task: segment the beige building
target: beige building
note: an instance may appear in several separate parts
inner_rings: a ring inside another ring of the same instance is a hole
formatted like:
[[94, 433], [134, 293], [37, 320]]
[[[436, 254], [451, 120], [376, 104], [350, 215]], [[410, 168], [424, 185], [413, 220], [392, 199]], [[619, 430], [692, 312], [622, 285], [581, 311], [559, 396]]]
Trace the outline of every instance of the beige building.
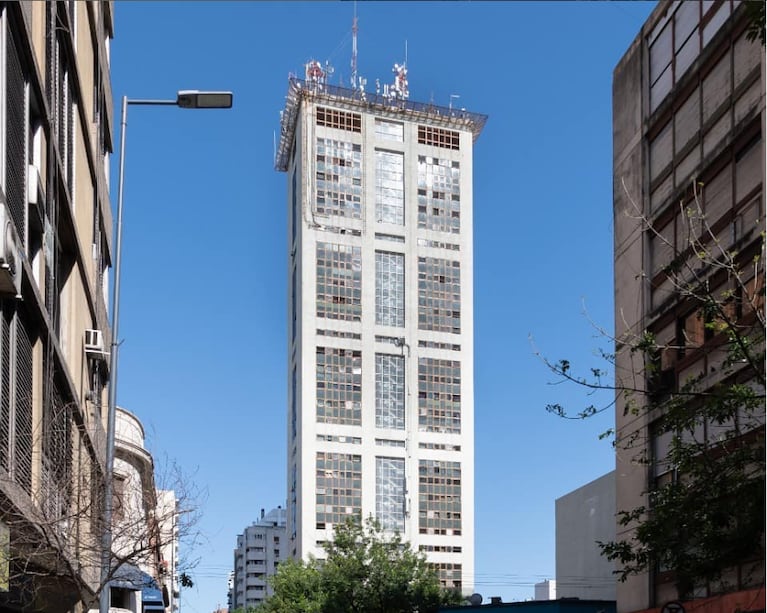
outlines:
[[361, 79], [353, 89], [329, 85], [318, 62], [308, 63], [304, 79], [291, 77], [282, 123], [276, 166], [287, 175], [289, 221], [288, 376], [288, 535], [292, 557], [324, 556], [324, 543], [333, 538], [334, 525], [375, 516], [386, 531], [399, 533], [434, 564], [444, 585], [471, 592], [474, 574], [474, 444], [472, 172], [473, 147], [487, 116], [409, 100], [405, 66], [395, 65], [395, 81], [367, 92]]
[[[692, 287], [692, 274], [715, 296], [732, 295], [725, 312], [740, 325], [753, 325], [755, 310], [764, 309], [764, 268], [745, 265], [763, 253], [765, 157], [765, 47], [746, 38], [748, 21], [746, 2], [663, 1], [659, 3], [614, 71], [613, 92], [615, 275], [615, 334], [618, 341], [616, 381], [666, 399], [695, 377], [702, 389], [710, 389], [730, 367], [723, 363], [723, 338], [701, 313], [701, 305], [683, 287]], [[626, 414], [626, 397], [617, 398], [616, 509], [629, 510], [648, 503], [645, 490], [680, 477], [666, 460], [671, 434], [658, 429], [660, 414], [644, 412]], [[764, 570], [749, 575], [742, 564], [725, 571], [726, 586], [707, 584], [695, 586], [694, 594], [676, 594], [673, 569], [658, 568], [618, 584], [617, 599], [619, 613], [658, 607], [679, 597], [714, 598], [723, 610], [748, 610], [746, 599], [724, 605], [722, 593], [744, 594], [755, 585], [764, 587]], [[659, 348], [652, 384], [638, 355], [626, 349], [644, 330], [653, 334]], [[694, 433], [710, 448], [717, 446], [716, 427], [709, 422]], [[735, 363], [730, 380], [754, 384], [744, 365]], [[715, 252], [721, 261], [731, 261], [741, 280], [711, 261]], [[629, 538], [632, 530], [618, 524], [617, 539]], [[632, 435], [636, 435], [634, 450], [625, 451]], [[764, 604], [764, 592], [750, 601]], [[649, 463], [634, 461], [640, 453]], [[738, 416], [737, 432], [745, 432]], [[695, 611], [710, 610], [699, 604]]]
[[110, 264], [112, 223], [108, 185], [113, 103], [110, 82], [109, 47], [113, 25], [112, 2], [51, 2], [0, 2], [0, 297], [0, 526], [6, 537], [0, 547], [0, 610], [67, 611], [98, 585], [100, 558], [97, 543], [101, 510], [99, 495], [104, 466], [107, 370], [104, 349], [110, 343], [107, 316], [107, 269]]

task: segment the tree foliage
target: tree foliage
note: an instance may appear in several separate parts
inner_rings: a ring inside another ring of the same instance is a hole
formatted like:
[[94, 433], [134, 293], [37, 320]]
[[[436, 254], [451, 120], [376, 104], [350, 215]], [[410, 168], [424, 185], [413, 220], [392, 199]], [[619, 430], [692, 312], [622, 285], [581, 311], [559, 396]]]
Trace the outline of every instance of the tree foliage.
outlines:
[[408, 543], [404, 543], [399, 535], [388, 536], [375, 520], [370, 519], [363, 525], [352, 521], [336, 526], [333, 541], [326, 545], [327, 558], [323, 560], [289, 561], [281, 564], [272, 582], [274, 593], [258, 610], [262, 613], [425, 613], [435, 611], [442, 605], [456, 604], [462, 601], [460, 593], [442, 588], [435, 573], [422, 554], [413, 551]]
[[[648, 478], [643, 505], [618, 511], [618, 525], [632, 530], [631, 537], [599, 544], [604, 556], [619, 563], [618, 576], [623, 582], [631, 575], [652, 571], [671, 571], [680, 597], [689, 596], [696, 586], [706, 583], [728, 589], [722, 582], [728, 570], [740, 568], [742, 584], [764, 561], [765, 473], [765, 358], [764, 219], [761, 215], [736, 244], [728, 245], [710, 228], [696, 197], [692, 206], [680, 211], [686, 239], [664, 245], [671, 258], [662, 272], [672, 294], [667, 307], [682, 304], [688, 313], [671, 337], [654, 329], [632, 330], [619, 338], [603, 337], [614, 344], [614, 352], [600, 351], [604, 364], [578, 375], [569, 360], [542, 360], [560, 381], [573, 383], [590, 392], [606, 389], [615, 393], [615, 400], [602, 406], [591, 404], [573, 414], [560, 404], [546, 406], [549, 411], [562, 417], [584, 419], [619, 404], [632, 428], [614, 433], [616, 450], [628, 462], [647, 466]], [[648, 219], [637, 213], [636, 221], [652, 241], [667, 241]], [[658, 279], [642, 272], [637, 281], [656, 283]], [[706, 356], [706, 369], [696, 368], [700, 356]], [[685, 359], [686, 368], [674, 368]]]

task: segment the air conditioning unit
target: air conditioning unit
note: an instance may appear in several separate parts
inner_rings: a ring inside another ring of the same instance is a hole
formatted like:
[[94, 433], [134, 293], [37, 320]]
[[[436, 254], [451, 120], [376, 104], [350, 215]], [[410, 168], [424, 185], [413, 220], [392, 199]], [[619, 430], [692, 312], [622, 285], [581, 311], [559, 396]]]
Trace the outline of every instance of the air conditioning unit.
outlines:
[[27, 185], [27, 191], [28, 203], [38, 205], [42, 205], [43, 201], [41, 197], [42, 181], [39, 171], [34, 164], [28, 164]]
[[84, 344], [85, 348], [86, 356], [100, 360], [105, 360], [107, 355], [104, 348], [103, 334], [100, 330], [94, 329], [87, 329], [85, 332], [85, 340]]
[[5, 204], [0, 203], [0, 295], [21, 298], [21, 282], [22, 268], [20, 247], [21, 243], [13, 221]]

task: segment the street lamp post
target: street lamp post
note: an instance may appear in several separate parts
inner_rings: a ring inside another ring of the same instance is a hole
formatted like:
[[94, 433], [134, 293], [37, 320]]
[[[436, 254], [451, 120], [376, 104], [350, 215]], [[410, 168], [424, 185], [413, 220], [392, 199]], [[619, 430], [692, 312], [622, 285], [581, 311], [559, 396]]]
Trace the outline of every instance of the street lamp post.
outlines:
[[100, 585], [101, 589], [99, 613], [108, 613], [110, 606], [110, 590], [108, 586], [111, 568], [113, 498], [113, 477], [115, 446], [116, 394], [119, 343], [118, 339], [121, 262], [123, 196], [126, 126], [128, 105], [161, 106], [173, 106], [192, 109], [219, 108], [231, 108], [234, 95], [230, 92], [215, 92], [191, 90], [178, 91], [176, 100], [131, 99], [126, 96], [122, 98], [120, 135], [120, 149], [114, 271], [113, 282], [111, 323], [112, 329], [109, 368], [109, 388], [106, 445], [102, 550]]

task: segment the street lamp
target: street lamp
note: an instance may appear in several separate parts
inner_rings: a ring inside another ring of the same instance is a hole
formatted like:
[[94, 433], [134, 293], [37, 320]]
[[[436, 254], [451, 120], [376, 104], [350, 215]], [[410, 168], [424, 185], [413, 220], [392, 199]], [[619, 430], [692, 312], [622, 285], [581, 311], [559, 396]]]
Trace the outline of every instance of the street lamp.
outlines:
[[129, 105], [158, 106], [175, 106], [188, 109], [211, 109], [232, 108], [233, 92], [220, 92], [189, 90], [178, 91], [176, 100], [131, 99], [126, 96], [122, 97], [120, 139], [120, 148], [115, 253], [115, 262], [113, 278], [112, 309], [111, 317], [112, 331], [109, 368], [109, 387], [105, 471], [104, 503], [102, 543], [100, 613], [108, 613], [110, 605], [110, 591], [107, 586], [111, 567], [113, 492], [113, 477], [115, 446], [116, 392], [119, 342], [118, 341], [122, 230], [123, 188], [127, 110]]

